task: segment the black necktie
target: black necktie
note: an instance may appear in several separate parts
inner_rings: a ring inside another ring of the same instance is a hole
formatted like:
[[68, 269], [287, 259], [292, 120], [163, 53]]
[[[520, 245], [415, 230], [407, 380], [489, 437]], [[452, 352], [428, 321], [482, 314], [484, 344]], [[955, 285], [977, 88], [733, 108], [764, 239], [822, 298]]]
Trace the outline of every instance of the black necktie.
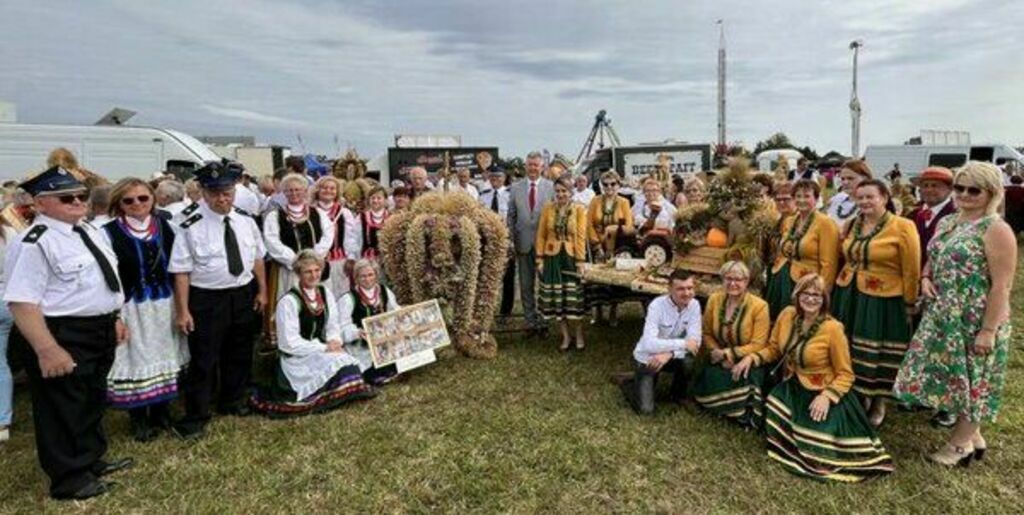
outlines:
[[491, 210], [496, 213], [500, 212], [499, 211], [498, 196], [498, 192], [497, 190], [493, 190], [493, 192], [491, 204]]
[[230, 224], [230, 218], [225, 215], [224, 222], [224, 242], [227, 253], [228, 267], [230, 273], [234, 276], [240, 276], [244, 269], [237, 240], [234, 232]]
[[113, 292], [121, 292], [121, 287], [117, 275], [112, 266], [106, 257], [89, 237], [85, 230], [79, 226], [74, 226], [73, 231], [77, 233], [89, 251], [96, 260], [101, 270], [108, 288]]

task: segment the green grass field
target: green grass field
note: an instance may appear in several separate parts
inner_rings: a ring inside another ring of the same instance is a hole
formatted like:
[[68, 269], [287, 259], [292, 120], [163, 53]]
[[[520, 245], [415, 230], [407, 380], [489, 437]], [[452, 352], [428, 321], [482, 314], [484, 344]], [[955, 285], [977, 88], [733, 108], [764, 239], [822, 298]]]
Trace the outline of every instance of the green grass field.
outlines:
[[[165, 436], [150, 444], [136, 444], [129, 436], [125, 413], [107, 413], [111, 457], [134, 456], [137, 466], [116, 476], [117, 491], [86, 503], [59, 503], [46, 498], [46, 480], [35, 459], [28, 394], [23, 388], [16, 394], [16, 427], [11, 441], [0, 447], [0, 513], [79, 512], [113, 513], [432, 512], [799, 512], [810, 513], [929, 512], [984, 513], [1019, 512], [1024, 490], [1024, 379], [1017, 339], [999, 424], [986, 430], [990, 450], [984, 463], [963, 470], [946, 470], [925, 461], [924, 456], [943, 442], [945, 432], [930, 428], [927, 413], [892, 412], [880, 434], [896, 461], [897, 471], [887, 478], [856, 485], [823, 484], [791, 476], [766, 456], [761, 438], [709, 417], [691, 414], [676, 406], [662, 405], [654, 418], [638, 418], [626, 405], [608, 374], [625, 369], [643, 321], [638, 307], [629, 308], [618, 328], [589, 328], [589, 347], [582, 353], [560, 354], [555, 343], [502, 338], [499, 358], [488, 363], [446, 354], [443, 360], [385, 388], [375, 400], [353, 405], [329, 414], [288, 421], [271, 421], [260, 418], [216, 418], [206, 439], [190, 445]], [[1016, 328], [1024, 327], [1024, 292], [1020, 268], [1013, 300]]]

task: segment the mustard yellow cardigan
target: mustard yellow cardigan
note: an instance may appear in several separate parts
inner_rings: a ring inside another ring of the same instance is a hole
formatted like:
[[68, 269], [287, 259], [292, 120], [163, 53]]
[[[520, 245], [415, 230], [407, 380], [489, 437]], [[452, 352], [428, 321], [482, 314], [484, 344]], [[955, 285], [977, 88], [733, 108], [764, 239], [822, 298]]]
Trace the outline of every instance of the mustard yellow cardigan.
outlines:
[[811, 213], [812, 221], [806, 232], [797, 244], [787, 243], [786, 238], [795, 223], [797, 223], [798, 215], [791, 215], [781, 222], [781, 237], [772, 269], [772, 273], [778, 273], [786, 263], [790, 263], [790, 277], [795, 282], [805, 275], [815, 273], [821, 275], [825, 282], [826, 291], [831, 291], [839, 268], [839, 230], [835, 223], [828, 215], [816, 211]]
[[856, 273], [856, 287], [859, 292], [876, 297], [902, 297], [907, 306], [916, 303], [921, 270], [921, 250], [919, 237], [914, 223], [907, 219], [890, 214], [885, 224], [878, 234], [867, 243], [867, 262], [862, 262], [864, 256], [863, 245], [859, 244], [855, 245], [855, 236], [852, 230], [855, 219], [849, 223], [842, 245], [844, 263], [835, 284], [840, 287], [848, 286]]
[[726, 349], [733, 362], [749, 354], [756, 353], [763, 349], [768, 343], [771, 326], [768, 303], [752, 293], [746, 293], [740, 304], [736, 309], [740, 310], [731, 328], [721, 327], [725, 321], [721, 315], [721, 309], [727, 299], [725, 291], [717, 291], [708, 298], [703, 316], [703, 331], [702, 347], [706, 346], [709, 351], [713, 349]]
[[[822, 323], [815, 334], [800, 348], [793, 348], [786, 357], [785, 368], [787, 378], [795, 374], [803, 387], [812, 391], [823, 391], [835, 405], [851, 389], [855, 378], [847, 339], [842, 324], [829, 316]], [[760, 365], [777, 361], [781, 358], [793, 331], [802, 329], [794, 326], [797, 320], [797, 309], [791, 306], [783, 310], [776, 321], [773, 328], [769, 344], [755, 355], [754, 364]]]
[[554, 202], [549, 202], [543, 207], [537, 230], [535, 245], [537, 258], [540, 259], [545, 256], [556, 256], [564, 247], [569, 256], [573, 257], [577, 262], [586, 260], [587, 236], [587, 222], [586, 213], [583, 207], [575, 203], [570, 203], [565, 236], [557, 234], [556, 227], [558, 205]]
[[[599, 244], [603, 238], [605, 225], [603, 218], [604, 196], [599, 194], [590, 203], [587, 215], [589, 240], [594, 244]], [[625, 198], [620, 197], [616, 197], [615, 201], [615, 205], [612, 216], [612, 223], [608, 225], [622, 225], [623, 232], [627, 234], [631, 234], [635, 231], [633, 215], [628, 202]], [[625, 222], [620, 224], [620, 220]]]

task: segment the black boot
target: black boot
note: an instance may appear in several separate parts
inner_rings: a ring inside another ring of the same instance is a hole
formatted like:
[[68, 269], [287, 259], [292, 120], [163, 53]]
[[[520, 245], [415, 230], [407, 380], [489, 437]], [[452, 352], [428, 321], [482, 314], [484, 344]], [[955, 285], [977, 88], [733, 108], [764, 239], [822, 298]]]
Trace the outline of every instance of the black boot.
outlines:
[[148, 419], [150, 427], [156, 432], [158, 433], [171, 427], [171, 420], [169, 406], [169, 402], [165, 402], [150, 406]]
[[147, 407], [129, 409], [129, 413], [133, 437], [136, 441], [145, 443], [153, 440], [156, 436], [155, 431], [150, 427], [149, 420], [149, 411]]

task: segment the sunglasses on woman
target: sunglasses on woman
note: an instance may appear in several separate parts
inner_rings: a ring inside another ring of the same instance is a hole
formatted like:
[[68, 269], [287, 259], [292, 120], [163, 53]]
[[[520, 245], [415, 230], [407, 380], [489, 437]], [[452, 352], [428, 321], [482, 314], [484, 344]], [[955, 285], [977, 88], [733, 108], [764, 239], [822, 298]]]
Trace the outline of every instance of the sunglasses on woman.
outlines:
[[953, 187], [956, 193], [961, 194], [965, 193], [969, 196], [975, 197], [976, 196], [980, 196], [984, 190], [978, 187], [974, 186], [966, 186], [959, 184], [957, 184]]
[[146, 195], [141, 195], [137, 197], [125, 197], [121, 199], [121, 203], [126, 206], [133, 205], [136, 201], [142, 204], [146, 203], [150, 200], [150, 196]]
[[610, 182], [604, 182], [603, 181], [602, 186], [606, 188], [617, 187], [618, 185], [618, 183]]
[[63, 204], [72, 204], [77, 200], [78, 202], [85, 203], [89, 197], [88, 193], [80, 193], [76, 194], [61, 195], [56, 198]]

